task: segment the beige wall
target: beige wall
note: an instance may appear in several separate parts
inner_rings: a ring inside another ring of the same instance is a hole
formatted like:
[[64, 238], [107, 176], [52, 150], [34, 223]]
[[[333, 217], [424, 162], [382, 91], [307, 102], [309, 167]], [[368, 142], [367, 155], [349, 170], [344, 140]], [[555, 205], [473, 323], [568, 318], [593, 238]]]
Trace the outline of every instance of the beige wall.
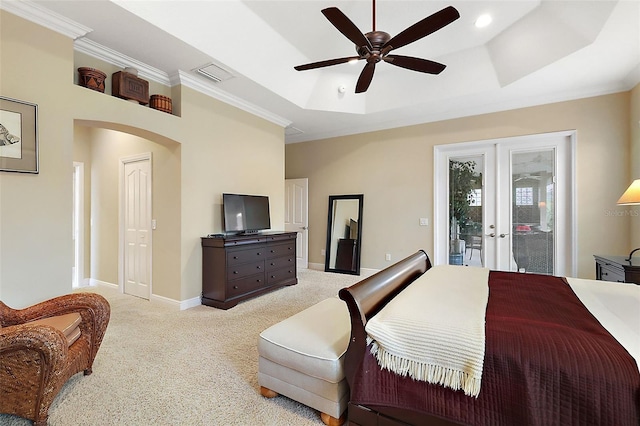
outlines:
[[[628, 185], [630, 147], [629, 142], [630, 92], [522, 109], [311, 142], [286, 145], [286, 178], [309, 178], [309, 262], [323, 264], [324, 260], [320, 254], [326, 242], [326, 208], [328, 195], [364, 193], [364, 208], [362, 246], [362, 267], [376, 269], [388, 266], [384, 259], [385, 252], [392, 254], [392, 263], [421, 248], [433, 253], [433, 150], [436, 145], [577, 129], [577, 186], [578, 276], [595, 277], [593, 253], [623, 254], [630, 243], [631, 218], [607, 215], [608, 211], [615, 210], [617, 198]], [[429, 226], [419, 226], [420, 217], [429, 218]]]
[[[281, 127], [187, 88], [178, 86], [168, 89], [173, 99], [175, 116], [113, 97], [75, 85], [77, 67], [96, 63], [75, 63], [88, 58], [73, 53], [73, 40], [0, 10], [0, 95], [39, 104], [40, 173], [36, 175], [0, 173], [0, 299], [17, 307], [70, 291], [73, 259], [71, 233], [72, 196], [72, 161], [89, 158], [86, 181], [93, 190], [88, 197], [111, 200], [118, 187], [111, 170], [119, 154], [136, 150], [150, 150], [166, 160], [171, 173], [154, 172], [154, 215], [158, 220], [158, 236], [154, 235], [154, 295], [181, 301], [199, 297], [201, 290], [201, 267], [200, 236], [221, 231], [220, 206], [222, 192], [257, 193], [270, 196], [273, 229], [284, 229], [284, 133]], [[90, 252], [91, 263], [86, 273], [95, 268], [96, 279], [114, 280], [113, 242], [94, 230], [91, 234], [90, 248], [109, 247], [108, 254]], [[93, 217], [94, 229], [98, 220], [102, 224], [114, 218], [102, 213], [100, 218]], [[105, 205], [96, 206], [95, 199], [89, 210], [97, 215]], [[179, 164], [179, 179], [169, 182]], [[179, 212], [167, 206], [172, 202], [178, 203]], [[110, 152], [109, 143], [119, 148]], [[105, 71], [109, 76], [112, 71], [105, 64]], [[111, 231], [115, 224], [111, 221], [107, 223]], [[165, 240], [159, 248], [156, 239]], [[127, 133], [134, 136], [123, 136], [116, 132]]]
[[[634, 179], [640, 179], [640, 83], [631, 92], [630, 124], [631, 144], [630, 154], [631, 172], [628, 181], [629, 185]], [[640, 247], [640, 207], [637, 206], [629, 209], [631, 213], [631, 240], [628, 249], [630, 251], [635, 248]], [[640, 256], [637, 252], [634, 256]]]

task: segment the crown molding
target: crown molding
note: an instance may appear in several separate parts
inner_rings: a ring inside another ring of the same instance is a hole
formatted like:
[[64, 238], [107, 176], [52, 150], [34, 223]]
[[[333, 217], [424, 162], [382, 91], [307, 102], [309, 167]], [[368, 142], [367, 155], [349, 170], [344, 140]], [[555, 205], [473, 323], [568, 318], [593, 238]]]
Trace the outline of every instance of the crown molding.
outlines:
[[214, 87], [179, 69], [175, 75], [171, 76], [164, 72], [84, 37], [93, 30], [28, 0], [0, 0], [0, 8], [27, 20], [74, 39], [74, 50], [98, 59], [121, 68], [132, 67], [138, 70], [138, 76], [170, 87], [178, 84], [182, 84], [195, 90], [283, 127], [290, 126], [292, 122], [273, 113]]
[[204, 82], [179, 69], [175, 75], [170, 76], [166, 73], [137, 60], [101, 45], [89, 39], [83, 38], [75, 41], [74, 45], [74, 49], [80, 52], [88, 55], [121, 68], [132, 67], [138, 70], [138, 76], [151, 80], [170, 87], [180, 84], [184, 85], [204, 94], [257, 116], [283, 127], [289, 126], [292, 122], [243, 100], [211, 86], [212, 83]]
[[25, 19], [71, 38], [75, 40], [93, 31], [94, 30], [67, 18], [28, 0], [2, 0], [0, 3], [0, 9], [4, 10]]
[[269, 121], [282, 127], [286, 127], [292, 124], [292, 121], [288, 120], [273, 113], [221, 90], [213, 87], [208, 83], [204, 83], [199, 79], [183, 71], [179, 70], [177, 75], [172, 76], [172, 81], [175, 81], [175, 84], [181, 84], [209, 96]]
[[154, 81], [167, 86], [171, 86], [171, 81], [167, 73], [128, 56], [122, 54], [118, 52], [86, 38], [75, 40], [74, 45], [75, 50], [116, 66], [121, 68], [132, 67], [138, 70], [138, 76], [144, 78]]

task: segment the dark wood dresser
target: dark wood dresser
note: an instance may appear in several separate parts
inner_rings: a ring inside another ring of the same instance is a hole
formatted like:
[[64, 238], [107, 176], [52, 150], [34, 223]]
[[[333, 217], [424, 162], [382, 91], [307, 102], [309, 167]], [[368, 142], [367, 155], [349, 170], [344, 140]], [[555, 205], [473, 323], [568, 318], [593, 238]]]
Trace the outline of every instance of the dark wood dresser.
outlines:
[[624, 256], [608, 256], [594, 255], [596, 264], [596, 279], [600, 280], [640, 284], [640, 257], [632, 257], [630, 261], [626, 261]]
[[280, 287], [297, 284], [296, 253], [297, 232], [272, 232], [253, 235], [237, 235], [202, 238], [202, 304], [223, 309], [229, 309], [245, 299], [251, 298]]

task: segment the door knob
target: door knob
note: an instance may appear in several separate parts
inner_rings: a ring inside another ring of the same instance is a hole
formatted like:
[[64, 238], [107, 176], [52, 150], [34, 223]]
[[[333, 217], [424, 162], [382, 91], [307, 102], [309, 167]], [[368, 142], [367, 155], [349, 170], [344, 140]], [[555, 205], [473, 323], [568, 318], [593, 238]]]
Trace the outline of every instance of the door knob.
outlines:
[[509, 235], [508, 233], [504, 234], [506, 233], [502, 233], [498, 236], [500, 236], [500, 238], [504, 238], [508, 235]]
[[300, 227], [300, 229], [305, 230], [309, 229], [308, 228], [307, 226], [302, 226], [304, 227]]
[[486, 234], [486, 236], [493, 237], [495, 237], [495, 233], [489, 233], [491, 234]]

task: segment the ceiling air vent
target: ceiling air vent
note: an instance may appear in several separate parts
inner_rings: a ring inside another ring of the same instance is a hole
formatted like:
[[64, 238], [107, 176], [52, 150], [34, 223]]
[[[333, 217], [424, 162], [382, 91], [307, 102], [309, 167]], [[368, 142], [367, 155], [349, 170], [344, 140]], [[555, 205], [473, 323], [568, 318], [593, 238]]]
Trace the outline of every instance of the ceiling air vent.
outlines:
[[285, 136], [291, 136], [298, 135], [304, 133], [303, 131], [297, 128], [292, 126], [289, 126], [285, 128]]
[[234, 77], [231, 73], [224, 69], [214, 64], [208, 64], [201, 67], [195, 69], [196, 72], [216, 82], [221, 82], [230, 79]]

